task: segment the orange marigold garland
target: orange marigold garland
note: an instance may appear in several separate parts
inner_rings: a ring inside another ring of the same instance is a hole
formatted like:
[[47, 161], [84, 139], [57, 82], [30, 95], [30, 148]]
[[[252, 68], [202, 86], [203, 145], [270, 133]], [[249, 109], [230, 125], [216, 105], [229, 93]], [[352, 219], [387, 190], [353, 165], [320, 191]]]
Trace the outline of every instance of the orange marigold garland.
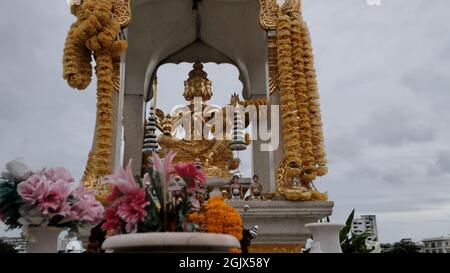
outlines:
[[[205, 205], [200, 212], [194, 212], [189, 215], [189, 220], [198, 226], [200, 231], [211, 233], [228, 234], [236, 237], [239, 241], [242, 240], [243, 234], [243, 223], [240, 214], [236, 209], [225, 203], [221, 196], [209, 197], [206, 207]], [[232, 249], [231, 252], [240, 252], [240, 249]]]

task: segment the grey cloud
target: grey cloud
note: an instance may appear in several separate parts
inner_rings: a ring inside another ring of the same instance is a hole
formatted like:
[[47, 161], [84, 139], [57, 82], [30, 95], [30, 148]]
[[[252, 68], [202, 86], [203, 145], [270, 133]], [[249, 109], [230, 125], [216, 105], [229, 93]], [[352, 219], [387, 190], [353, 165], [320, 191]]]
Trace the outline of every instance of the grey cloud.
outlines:
[[438, 151], [436, 156], [432, 162], [428, 165], [428, 175], [433, 176], [439, 176], [446, 175], [450, 174], [450, 150], [441, 150], [443, 151]]
[[361, 155], [363, 144], [361, 140], [355, 132], [347, 132], [345, 133], [328, 133], [325, 141], [328, 159], [330, 163], [340, 160], [353, 160]]
[[417, 143], [430, 142], [434, 140], [436, 136], [436, 129], [433, 125], [427, 118], [420, 115], [415, 112], [409, 111], [405, 109], [395, 107], [387, 108], [383, 106], [380, 110], [372, 114], [367, 121], [366, 125], [360, 128], [360, 133], [371, 145], [379, 145], [396, 146], [411, 143]]
[[449, 76], [448, 71], [436, 71], [434, 67], [430, 67], [428, 68], [424, 68], [413, 72], [405, 73], [401, 79], [401, 83], [407, 87], [418, 96], [422, 99], [428, 99], [450, 101], [450, 80]]

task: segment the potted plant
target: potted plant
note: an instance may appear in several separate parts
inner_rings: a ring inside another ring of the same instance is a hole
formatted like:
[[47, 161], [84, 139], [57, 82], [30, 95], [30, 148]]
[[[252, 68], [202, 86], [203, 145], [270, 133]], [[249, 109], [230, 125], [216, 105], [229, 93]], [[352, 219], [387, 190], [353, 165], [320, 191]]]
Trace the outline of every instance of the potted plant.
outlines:
[[58, 236], [61, 231], [68, 228], [76, 231], [86, 225], [96, 224], [102, 220], [104, 208], [95, 198], [94, 193], [77, 184], [69, 172], [63, 168], [45, 168], [35, 173], [20, 160], [14, 160], [6, 164], [7, 172], [2, 173], [0, 180], [0, 220], [4, 222], [9, 229], [21, 228], [23, 237], [29, 241], [28, 252], [52, 252], [56, 253]]
[[[208, 209], [208, 205], [217, 204], [217, 200], [211, 199], [207, 201], [208, 197], [205, 188], [206, 177], [203, 171], [197, 168], [194, 163], [180, 163], [172, 166], [172, 161], [175, 155], [172, 151], [162, 160], [155, 152], [152, 156], [153, 167], [149, 168], [143, 178], [132, 176], [130, 161], [126, 169], [121, 168], [113, 175], [105, 177], [105, 182], [112, 185], [112, 191], [108, 198], [110, 205], [105, 212], [105, 221], [102, 225], [102, 229], [107, 233], [108, 237], [103, 244], [103, 249], [109, 252], [133, 252], [137, 251], [154, 252], [168, 251], [183, 252], [211, 251], [216, 252], [229, 251], [230, 248], [240, 249], [239, 241], [242, 237], [242, 222], [239, 215], [239, 220], [234, 222], [236, 231], [231, 234], [219, 229], [204, 229], [193, 219], [193, 215], [203, 212]], [[226, 233], [230, 235], [221, 235], [217, 233]], [[227, 205], [230, 209], [234, 209]]]
[[376, 248], [375, 246], [369, 248], [367, 242], [368, 238], [373, 234], [367, 231], [360, 234], [356, 234], [352, 231], [351, 226], [354, 218], [355, 210], [353, 209], [351, 213], [348, 217], [345, 225], [341, 230], [339, 235], [340, 239], [341, 248], [343, 253], [373, 253]]

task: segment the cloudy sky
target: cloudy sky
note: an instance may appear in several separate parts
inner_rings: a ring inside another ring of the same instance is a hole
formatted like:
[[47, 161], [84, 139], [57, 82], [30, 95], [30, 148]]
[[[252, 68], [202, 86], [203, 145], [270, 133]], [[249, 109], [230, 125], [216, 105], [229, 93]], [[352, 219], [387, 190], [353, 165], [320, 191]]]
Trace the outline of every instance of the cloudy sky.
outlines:
[[[304, 0], [304, 15], [310, 26], [316, 58], [330, 172], [316, 183], [320, 190], [329, 192], [331, 200], [335, 201], [333, 220], [342, 222], [354, 207], [358, 214], [377, 214], [380, 241], [386, 242], [408, 237], [416, 239], [450, 234], [450, 126], [450, 38], [448, 34], [450, 1], [444, 0], [381, 0], [381, 6], [369, 6], [365, 0]], [[64, 0], [29, 1], [25, 0], [0, 1], [0, 61], [0, 167], [13, 158], [23, 157], [34, 170], [46, 166], [63, 166], [69, 169], [76, 178], [80, 178], [91, 143], [95, 118], [95, 89], [93, 85], [83, 92], [71, 90], [62, 79], [61, 57], [66, 32], [73, 19]], [[242, 86], [238, 79], [238, 72], [233, 66], [208, 64], [204, 67], [213, 82], [215, 98], [212, 102], [223, 106], [232, 92], [239, 92]], [[160, 107], [169, 111], [173, 102], [167, 93], [176, 91], [180, 95], [176, 103], [182, 103], [182, 87], [191, 65], [165, 65], [159, 72]], [[246, 162], [243, 168], [250, 174], [250, 163]]]

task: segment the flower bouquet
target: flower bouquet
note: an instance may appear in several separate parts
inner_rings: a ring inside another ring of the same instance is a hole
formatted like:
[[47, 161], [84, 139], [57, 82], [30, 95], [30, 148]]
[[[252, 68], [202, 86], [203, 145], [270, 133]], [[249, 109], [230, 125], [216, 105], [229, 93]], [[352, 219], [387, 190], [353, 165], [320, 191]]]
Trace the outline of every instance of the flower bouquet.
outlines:
[[[153, 246], [152, 243], [165, 241], [168, 235], [172, 237], [169, 241], [177, 243], [173, 238], [177, 238], [181, 245], [170, 245], [179, 250], [190, 248], [182, 242], [193, 242], [202, 238], [199, 242], [209, 241], [209, 246], [201, 245], [219, 251], [225, 250], [239, 252], [239, 242], [242, 238], [243, 230], [242, 221], [238, 212], [218, 197], [209, 197], [205, 186], [206, 180], [204, 172], [193, 163], [179, 163], [172, 166], [172, 162], [175, 154], [171, 152], [162, 160], [155, 152], [152, 156], [152, 165], [143, 177], [133, 177], [130, 162], [126, 169], [121, 168], [114, 175], [106, 176], [104, 181], [112, 186], [112, 190], [107, 199], [110, 205], [105, 211], [105, 220], [101, 227], [108, 237], [103, 245], [106, 250], [122, 249], [126, 248], [133, 253], [138, 247], [140, 252], [144, 246], [147, 251], [152, 251], [152, 247], [169, 247], [165, 245]], [[194, 216], [203, 216], [201, 221]], [[165, 232], [177, 232], [170, 235]], [[164, 232], [158, 236], [157, 232]], [[194, 231], [198, 234], [190, 234]]]
[[112, 191], [106, 200], [112, 204], [105, 210], [105, 221], [102, 225], [102, 229], [110, 235], [126, 233], [175, 231], [193, 231], [195, 227], [189, 222], [188, 214], [194, 210], [198, 210], [205, 199], [205, 193], [204, 184], [206, 180], [203, 172], [196, 167], [194, 163], [180, 163], [171, 168], [174, 153], [170, 152], [165, 159], [161, 159], [155, 152], [152, 156], [153, 165], [142, 178], [133, 176], [131, 170], [131, 161], [125, 169], [120, 169], [113, 175], [105, 176], [105, 182], [112, 185]]
[[25, 238], [33, 242], [37, 239], [33, 235], [33, 230], [52, 227], [61, 228], [69, 228], [76, 231], [77, 229], [87, 225], [95, 225], [103, 219], [104, 208], [95, 198], [94, 193], [77, 184], [69, 172], [63, 168], [45, 168], [37, 172], [33, 172], [20, 160], [15, 160], [10, 162], [6, 166], [7, 172], [2, 173], [0, 180], [0, 220], [4, 222], [9, 229], [22, 228], [22, 233]]

